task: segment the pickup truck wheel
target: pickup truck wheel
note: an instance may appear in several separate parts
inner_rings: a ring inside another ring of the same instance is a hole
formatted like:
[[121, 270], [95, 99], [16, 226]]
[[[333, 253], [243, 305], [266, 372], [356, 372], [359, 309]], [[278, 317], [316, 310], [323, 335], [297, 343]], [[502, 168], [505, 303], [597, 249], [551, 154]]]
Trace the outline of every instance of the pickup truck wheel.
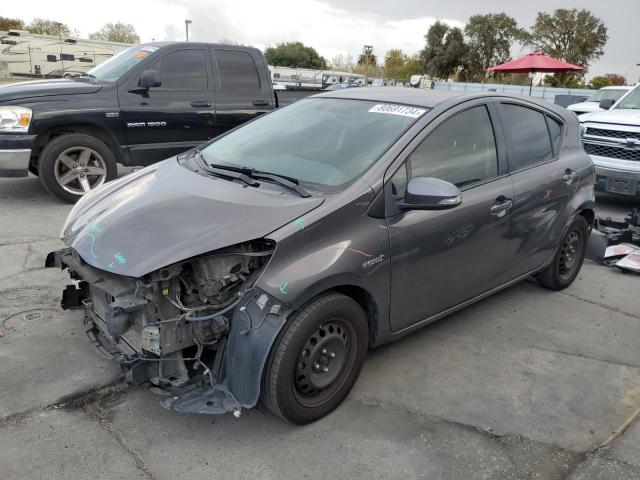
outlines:
[[46, 190], [51, 194], [69, 203], [73, 203], [89, 191], [116, 177], [117, 173], [117, 167], [114, 155], [106, 144], [95, 138], [85, 134], [74, 133], [61, 135], [50, 141], [42, 150], [38, 164], [38, 174]]
[[368, 344], [368, 325], [364, 312], [354, 300], [342, 294], [332, 293], [320, 297], [308, 305], [287, 323], [273, 345], [263, 373], [261, 397], [263, 404], [273, 413], [295, 424], [307, 424], [324, 416], [336, 408], [351, 390], [359, 374], [366, 355]]
[[561, 244], [551, 264], [537, 276], [540, 285], [553, 290], [560, 290], [569, 286], [575, 279], [578, 274], [584, 260], [589, 232], [589, 227], [586, 220], [582, 216], [578, 216], [572, 223]]

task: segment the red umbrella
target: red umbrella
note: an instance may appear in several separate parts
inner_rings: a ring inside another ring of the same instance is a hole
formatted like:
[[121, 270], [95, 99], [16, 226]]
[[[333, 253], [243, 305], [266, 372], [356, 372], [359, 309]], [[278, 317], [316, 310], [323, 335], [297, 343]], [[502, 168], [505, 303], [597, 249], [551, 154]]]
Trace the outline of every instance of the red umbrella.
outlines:
[[[584, 71], [583, 67], [555, 59], [540, 52], [533, 52], [522, 57], [487, 69], [488, 72], [513, 73], [553, 72], [580, 71]], [[531, 78], [530, 93], [532, 88], [533, 77]]]

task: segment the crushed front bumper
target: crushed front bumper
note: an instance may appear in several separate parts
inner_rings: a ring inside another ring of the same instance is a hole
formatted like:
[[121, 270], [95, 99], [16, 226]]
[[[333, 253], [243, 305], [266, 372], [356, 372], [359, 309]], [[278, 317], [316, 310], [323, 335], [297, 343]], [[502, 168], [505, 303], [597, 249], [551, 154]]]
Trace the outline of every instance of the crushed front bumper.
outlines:
[[[254, 407], [259, 400], [262, 371], [272, 345], [291, 312], [275, 299], [256, 288], [246, 293], [230, 316], [228, 335], [221, 339], [213, 361], [204, 366], [201, 377], [175, 388], [165, 384], [162, 389], [166, 397], [161, 403], [166, 408], [188, 413], [220, 414], [233, 411], [237, 416], [241, 409]], [[95, 306], [96, 296], [92, 288], [102, 293], [105, 284], [109, 284], [109, 290], [127, 294], [137, 280], [100, 270], [87, 264], [70, 247], [49, 253], [45, 266], [69, 269], [70, 276], [75, 283], [66, 287], [63, 293], [61, 304], [63, 309], [82, 309], [85, 314], [84, 321], [87, 326], [87, 336], [100, 354], [115, 359], [119, 362], [124, 380], [133, 385], [141, 385], [163, 375], [162, 370], [166, 365], [162, 358], [143, 352], [135, 335], [128, 335], [135, 328], [130, 328], [124, 333], [114, 334], [126, 319], [125, 314], [133, 314], [143, 305], [128, 305], [118, 304], [118, 308], [106, 310]], [[182, 352], [176, 352], [176, 358], [182, 360]]]

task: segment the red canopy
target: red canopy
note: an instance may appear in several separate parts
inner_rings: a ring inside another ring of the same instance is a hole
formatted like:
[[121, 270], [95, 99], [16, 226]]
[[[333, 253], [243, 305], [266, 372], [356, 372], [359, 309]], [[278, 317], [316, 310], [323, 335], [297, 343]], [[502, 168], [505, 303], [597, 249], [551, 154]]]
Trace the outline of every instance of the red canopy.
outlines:
[[487, 69], [488, 72], [518, 73], [541, 72], [553, 72], [576, 71], [583, 71], [584, 67], [561, 61], [545, 55], [540, 52], [534, 52], [517, 59]]

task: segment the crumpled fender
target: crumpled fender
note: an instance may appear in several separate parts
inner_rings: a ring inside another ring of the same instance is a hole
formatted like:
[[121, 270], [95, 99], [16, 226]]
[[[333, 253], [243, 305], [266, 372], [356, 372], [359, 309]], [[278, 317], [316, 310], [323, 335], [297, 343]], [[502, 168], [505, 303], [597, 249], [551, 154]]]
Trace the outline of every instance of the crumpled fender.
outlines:
[[200, 387], [180, 396], [167, 398], [161, 404], [166, 408], [188, 413], [218, 414], [255, 406], [259, 400], [262, 372], [271, 348], [291, 312], [282, 303], [263, 292], [256, 289], [244, 299], [234, 311], [226, 348], [218, 374], [219, 382], [212, 387], [211, 385]]

